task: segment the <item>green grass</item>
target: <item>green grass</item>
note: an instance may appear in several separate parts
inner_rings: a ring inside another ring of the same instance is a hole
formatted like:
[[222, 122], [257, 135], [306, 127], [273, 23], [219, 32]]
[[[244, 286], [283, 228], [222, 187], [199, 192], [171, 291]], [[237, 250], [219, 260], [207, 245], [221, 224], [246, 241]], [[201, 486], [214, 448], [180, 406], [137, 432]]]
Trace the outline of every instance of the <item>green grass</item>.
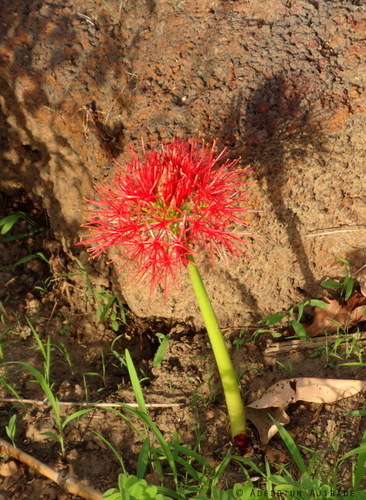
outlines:
[[[315, 299], [310, 299], [295, 306], [288, 311], [271, 314], [259, 321], [259, 324], [264, 324], [265, 326], [272, 327], [275, 325], [284, 325], [294, 330], [295, 335], [288, 338], [295, 338], [304, 339], [308, 337], [305, 329], [301, 322], [303, 321], [304, 314], [306, 307], [314, 307], [327, 308], [328, 304], [321, 300]], [[257, 334], [255, 331], [253, 335]]]
[[[45, 230], [45, 227], [38, 227], [36, 223], [31, 219], [22, 211], [19, 211], [4, 217], [0, 221], [0, 241], [7, 243], [11, 243], [15, 241], [23, 240], [27, 238]], [[25, 222], [26, 227], [20, 232], [15, 233], [13, 230], [17, 229], [18, 223], [21, 221]]]
[[21, 367], [34, 377], [34, 380], [42, 390], [51, 408], [54, 422], [55, 432], [50, 431], [48, 432], [44, 432], [43, 435], [50, 437], [60, 445], [62, 455], [64, 455], [66, 450], [65, 429], [69, 424], [72, 421], [79, 418], [92, 410], [92, 408], [85, 409], [77, 411], [65, 418], [62, 415], [61, 406], [58, 399], [52, 390], [52, 388], [49, 382], [41, 372], [36, 368], [28, 363], [19, 361], [5, 362], [4, 365], [8, 365], [10, 364]]
[[334, 258], [343, 264], [345, 269], [345, 274], [344, 278], [339, 281], [336, 281], [332, 279], [327, 280], [321, 283], [321, 286], [328, 289], [335, 290], [339, 291], [342, 298], [346, 301], [350, 298], [354, 290], [355, 280], [351, 276], [351, 266], [349, 262], [345, 259], [338, 257], [334, 256]]

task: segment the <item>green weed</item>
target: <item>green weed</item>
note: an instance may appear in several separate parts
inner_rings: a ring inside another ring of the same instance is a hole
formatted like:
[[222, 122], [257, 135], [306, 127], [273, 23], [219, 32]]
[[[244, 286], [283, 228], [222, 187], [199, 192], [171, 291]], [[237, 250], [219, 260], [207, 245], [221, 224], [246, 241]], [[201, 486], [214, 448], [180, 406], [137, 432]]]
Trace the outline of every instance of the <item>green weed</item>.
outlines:
[[14, 264], [13, 263], [13, 268], [19, 267], [18, 266], [30, 261], [30, 260], [39, 259], [45, 262], [49, 265], [50, 265], [49, 261], [48, 260], [42, 252], [38, 252], [34, 254], [32, 254], [26, 255], [26, 256], [20, 259]]
[[[332, 443], [333, 450], [335, 453], [335, 458], [333, 467], [328, 466], [324, 469], [324, 450], [321, 454], [313, 452], [313, 455], [307, 465], [302, 457], [300, 452], [293, 439], [283, 426], [279, 423], [275, 421], [274, 422], [284, 443], [289, 451], [297, 467], [299, 474], [299, 479], [295, 478], [285, 469], [281, 475], [271, 475], [267, 478], [274, 486], [274, 491], [285, 495], [280, 498], [290, 499], [294, 496], [294, 492], [303, 499], [309, 500], [314, 498], [314, 492], [317, 492], [317, 496], [321, 498], [345, 498], [343, 493], [336, 493], [343, 487], [339, 482], [337, 474], [342, 463], [350, 457], [357, 456], [357, 462], [356, 466], [353, 470], [352, 481], [353, 488], [352, 497], [361, 499], [359, 487], [364, 476], [365, 471], [364, 467], [366, 458], [366, 431], [364, 434], [360, 446], [341, 456], [337, 456], [339, 451], [339, 442]], [[303, 448], [312, 451], [307, 448]]]
[[41, 280], [40, 284], [35, 286], [34, 285], [34, 289], [39, 291], [45, 294], [49, 293], [55, 286], [55, 280], [51, 275], [44, 280]]
[[[120, 407], [123, 412], [127, 412], [144, 423], [145, 431], [149, 431], [157, 445], [153, 445], [150, 437], [145, 435], [137, 463], [136, 475], [130, 475], [125, 471], [119, 476], [118, 487], [107, 491], [102, 497], [106, 499], [132, 498], [141, 499], [157, 498], [183, 500], [190, 498], [205, 500], [217, 500], [237, 498], [245, 499], [255, 497], [275, 494], [281, 498], [290, 499], [296, 495], [309, 500], [314, 498], [314, 492], [318, 492], [321, 497], [339, 499], [344, 497], [344, 493], [336, 489], [341, 487], [337, 474], [342, 463], [352, 457], [358, 457], [352, 472], [352, 497], [361, 500], [363, 493], [360, 487], [365, 473], [366, 451], [366, 431], [360, 446], [339, 457], [339, 442], [330, 443], [335, 459], [333, 467], [321, 467], [325, 454], [313, 452], [311, 459], [306, 463], [293, 439], [281, 424], [274, 422], [284, 443], [289, 451], [298, 471], [298, 477], [294, 477], [285, 466], [278, 474], [272, 474], [269, 462], [265, 460], [265, 471], [261, 469], [248, 458], [233, 455], [230, 450], [220, 464], [214, 467], [196, 451], [179, 443], [178, 434], [175, 434], [172, 444], [167, 441], [144, 410], [131, 408], [121, 403]], [[234, 463], [243, 471], [243, 483], [235, 485], [233, 489], [221, 490], [218, 485], [229, 463]], [[151, 465], [156, 470], [163, 483], [159, 486], [147, 485], [144, 476]], [[165, 477], [171, 477], [176, 485], [174, 490], [163, 485]], [[257, 487], [252, 481], [250, 471], [257, 473], [259, 481]], [[115, 412], [128, 421], [122, 412]], [[114, 453], [118, 460], [118, 452], [114, 449]]]
[[12, 443], [14, 447], [16, 446], [15, 442], [16, 430], [16, 414], [15, 414], [11, 416], [8, 423], [5, 428], [7, 436], [8, 436]]
[[50, 385], [43, 374], [37, 369], [28, 363], [19, 361], [5, 362], [5, 366], [10, 364], [19, 366], [26, 370], [34, 377], [34, 381], [37, 383], [44, 393], [51, 407], [53, 414], [54, 423], [56, 430], [55, 432], [46, 432], [41, 434], [49, 437], [55, 441], [60, 445], [62, 455], [64, 455], [66, 450], [65, 429], [70, 422], [92, 411], [92, 408], [85, 409], [77, 411], [65, 418], [62, 417], [61, 412], [61, 406]]
[[349, 334], [340, 328], [335, 339], [333, 335], [329, 340], [326, 336], [324, 343], [316, 348], [313, 352], [309, 354], [309, 358], [315, 358], [321, 356], [325, 357], [326, 367], [336, 367], [336, 360], [347, 360], [351, 358], [356, 358], [356, 360], [338, 364], [338, 366], [364, 366], [363, 359], [365, 348], [362, 346], [360, 333], [358, 330], [353, 334]]
[[[37, 227], [37, 224], [33, 221], [22, 211], [19, 211], [15, 213], [5, 217], [0, 220], [0, 232], [1, 238], [4, 243], [8, 243], [13, 241], [22, 240], [30, 236], [32, 236], [40, 232], [44, 231], [45, 227]], [[27, 225], [26, 230], [27, 231], [7, 236], [3, 236], [10, 232], [16, 225], [20, 220], [26, 221]]]
[[165, 335], [161, 333], [156, 333], [156, 337], [157, 337], [159, 342], [159, 346], [155, 354], [153, 361], [153, 367], [159, 367], [162, 362], [169, 344], [170, 339], [169, 335]]
[[27, 317], [26, 321], [31, 331], [33, 336], [36, 341], [36, 346], [41, 354], [43, 359], [43, 377], [46, 384], [50, 386], [51, 370], [51, 344], [49, 336], [45, 344], [41, 340], [33, 325]]
[[16, 341], [7, 340], [3, 340], [4, 336], [5, 338], [7, 334], [12, 332], [13, 331], [13, 327], [12, 326], [8, 326], [7, 328], [0, 333], [0, 360], [3, 360], [4, 358], [4, 350], [7, 346], [15, 343]]
[[158, 489], [156, 486], [148, 485], [145, 480], [132, 475], [124, 474], [119, 474], [118, 481], [118, 489], [113, 488], [104, 493], [102, 497], [103, 500], [121, 500], [125, 499], [136, 500], [163, 500], [168, 498], [158, 493]]
[[343, 263], [345, 268], [346, 273], [344, 278], [340, 281], [331, 280], [327, 280], [321, 283], [321, 286], [328, 289], [338, 290], [342, 298], [347, 301], [351, 296], [353, 292], [354, 288], [355, 281], [351, 276], [351, 267], [350, 263], [346, 260], [339, 257], [334, 256], [335, 259]]
[[275, 313], [268, 316], [264, 318], [257, 323], [262, 324], [268, 326], [272, 326], [278, 324], [283, 323], [283, 320], [286, 320], [287, 326], [292, 328], [296, 334], [292, 338], [307, 338], [307, 334], [305, 329], [301, 323], [304, 313], [306, 307], [309, 306], [314, 307], [327, 308], [328, 304], [323, 301], [316, 299], [310, 299], [295, 306], [286, 312]]
[[121, 322], [126, 324], [126, 317], [123, 304], [115, 295], [107, 293], [107, 292], [103, 290], [100, 292], [94, 291], [94, 296], [97, 302], [98, 306], [96, 313], [96, 318], [102, 323], [106, 321], [109, 323], [113, 331], [117, 332], [119, 328]]
[[341, 356], [337, 353], [338, 347], [337, 342], [333, 343], [326, 338], [324, 344], [318, 347], [311, 353], [309, 355], [310, 358], [316, 358], [320, 356], [325, 357], [325, 367], [335, 368], [336, 364], [333, 360], [336, 359], [341, 359]]
[[281, 361], [276, 360], [276, 364], [285, 371], [286, 374], [290, 379], [293, 375], [293, 370], [294, 368], [293, 363], [289, 362], [285, 363], [279, 362]]

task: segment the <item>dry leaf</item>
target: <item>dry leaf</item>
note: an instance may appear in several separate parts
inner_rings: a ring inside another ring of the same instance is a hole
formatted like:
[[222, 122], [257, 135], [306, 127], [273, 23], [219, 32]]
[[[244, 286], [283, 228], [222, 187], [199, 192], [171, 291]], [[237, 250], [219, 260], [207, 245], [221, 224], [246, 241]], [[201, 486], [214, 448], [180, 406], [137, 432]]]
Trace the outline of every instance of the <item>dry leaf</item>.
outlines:
[[285, 407], [289, 404], [299, 401], [304, 401], [316, 403], [332, 403], [337, 401], [354, 395], [361, 391], [366, 385], [366, 380], [340, 379], [317, 378], [309, 377], [303, 377], [299, 378], [285, 379], [270, 386], [263, 396], [247, 406], [254, 408]]
[[334, 333], [338, 331], [339, 327], [347, 328], [357, 324], [361, 321], [366, 319], [366, 297], [364, 297], [357, 291], [343, 306], [336, 300], [332, 300], [324, 299], [328, 304], [327, 308], [314, 307], [314, 318], [312, 324], [304, 327], [308, 336], [312, 337], [324, 334], [325, 333]]
[[359, 274], [358, 278], [360, 287], [360, 291], [363, 296], [366, 297], [366, 271], [364, 268], [360, 274]]
[[290, 404], [299, 401], [303, 401], [317, 403], [332, 403], [345, 398], [355, 395], [366, 387], [366, 380], [338, 379], [333, 379], [305, 377], [306, 378], [295, 378], [282, 380], [274, 384], [264, 393], [262, 397], [247, 405], [247, 417], [254, 424], [258, 431], [262, 442], [267, 444], [271, 438], [277, 432], [277, 428], [273, 424], [269, 416], [270, 414], [277, 420], [284, 424], [289, 422], [289, 418], [284, 409]]
[[15, 461], [11, 460], [11, 461], [4, 463], [0, 464], [0, 476], [5, 477], [9, 477], [15, 474], [18, 470], [19, 469], [18, 466]]
[[246, 415], [247, 419], [253, 423], [257, 429], [260, 436], [261, 442], [267, 444], [272, 437], [277, 433], [277, 427], [273, 423], [270, 416], [281, 423], [282, 425], [286, 425], [290, 420], [289, 416], [287, 414], [284, 410], [284, 408], [273, 408], [257, 409], [246, 406]]

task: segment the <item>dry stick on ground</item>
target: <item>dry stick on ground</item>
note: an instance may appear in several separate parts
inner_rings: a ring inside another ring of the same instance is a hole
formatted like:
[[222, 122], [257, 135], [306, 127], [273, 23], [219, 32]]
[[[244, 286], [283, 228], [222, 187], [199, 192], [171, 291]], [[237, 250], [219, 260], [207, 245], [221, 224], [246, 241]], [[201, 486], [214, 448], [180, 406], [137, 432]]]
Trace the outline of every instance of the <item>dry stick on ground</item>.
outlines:
[[[79, 482], [73, 478], [65, 476], [44, 464], [26, 453], [15, 447], [0, 437], [0, 445], [7, 454], [29, 466], [44, 476], [50, 479], [65, 489], [69, 493], [76, 495], [88, 500], [101, 500], [102, 493]], [[75, 406], [104, 408], [121, 406], [120, 404], [112, 403], [97, 403], [59, 402], [60, 405], [67, 406]], [[0, 398], [0, 403], [18, 403], [44, 406], [50, 404], [46, 401], [16, 398]], [[168, 404], [162, 403], [160, 404], [146, 404], [147, 407], [154, 408], [169, 408], [183, 406], [179, 403], [174, 403]], [[125, 405], [133, 407], [139, 407], [134, 403], [124, 403]]]
[[[81, 407], [102, 408], [117, 408], [123, 405], [135, 408], [139, 407], [137, 403], [98, 403], [68, 402], [58, 401], [59, 406], [77, 406]], [[50, 403], [46, 400], [43, 401], [39, 400], [28, 399], [18, 398], [0, 398], [0, 403], [16, 403], [33, 405], [46, 406], [50, 406]], [[183, 403], [146, 403], [146, 408], [170, 408], [179, 407], [183, 406]]]
[[333, 235], [331, 234], [342, 233], [353, 232], [364, 231], [366, 230], [366, 226], [364, 225], [354, 225], [350, 226], [348, 225], [343, 225], [345, 226], [341, 226], [332, 228], [326, 228], [322, 229], [322, 232], [313, 232], [305, 235], [305, 237], [309, 238], [313, 237], [322, 236]]
[[0, 439], [0, 446], [6, 454], [18, 460], [37, 471], [37, 472], [51, 480], [63, 488], [69, 493], [80, 496], [82, 498], [89, 500], [102, 500], [102, 493], [81, 483], [69, 476], [65, 476], [44, 464], [30, 455], [13, 446], [9, 443], [1, 438]]
[[[329, 336], [316, 337], [309, 339], [294, 339], [278, 342], [269, 341], [264, 351], [264, 357], [275, 357], [280, 354], [284, 354], [294, 350], [298, 351], [320, 347], [340, 339], [340, 335], [327, 335]], [[341, 345], [354, 338], [354, 334], [342, 335], [342, 340], [339, 345]], [[366, 333], [361, 333], [358, 339], [359, 344], [364, 344], [366, 341]]]

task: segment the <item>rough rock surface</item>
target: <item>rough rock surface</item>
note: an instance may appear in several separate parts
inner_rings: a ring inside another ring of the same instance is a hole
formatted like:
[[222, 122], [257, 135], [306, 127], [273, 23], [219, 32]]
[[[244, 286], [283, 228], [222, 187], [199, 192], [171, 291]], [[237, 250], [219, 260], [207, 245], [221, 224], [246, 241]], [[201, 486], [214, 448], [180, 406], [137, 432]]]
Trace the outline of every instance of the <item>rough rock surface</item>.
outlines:
[[[101, 1], [0, 0], [0, 39], [1, 169], [0, 190], [22, 186], [35, 197], [41, 198], [51, 223], [66, 251], [73, 252], [86, 203], [82, 197], [93, 198], [93, 183], [109, 176], [114, 157], [121, 162], [128, 160], [128, 145], [141, 148], [141, 139], [155, 144], [175, 136], [217, 138], [219, 146], [227, 146], [233, 156], [241, 155], [244, 164], [252, 163], [254, 184], [250, 205], [262, 211], [252, 216], [253, 230], [258, 236], [249, 252], [250, 260], [205, 270], [205, 280], [222, 324], [240, 325], [320, 293], [319, 282], [326, 277], [344, 273], [332, 255], [347, 258], [356, 270], [365, 263], [366, 231], [365, 183], [366, 69], [366, 7], [364, 1], [290, 0], [241, 0]], [[185, 285], [164, 304], [162, 296], [149, 302], [148, 291], [128, 284], [128, 276], [119, 275], [123, 297], [137, 314], [165, 316], [200, 324], [190, 288]]]

